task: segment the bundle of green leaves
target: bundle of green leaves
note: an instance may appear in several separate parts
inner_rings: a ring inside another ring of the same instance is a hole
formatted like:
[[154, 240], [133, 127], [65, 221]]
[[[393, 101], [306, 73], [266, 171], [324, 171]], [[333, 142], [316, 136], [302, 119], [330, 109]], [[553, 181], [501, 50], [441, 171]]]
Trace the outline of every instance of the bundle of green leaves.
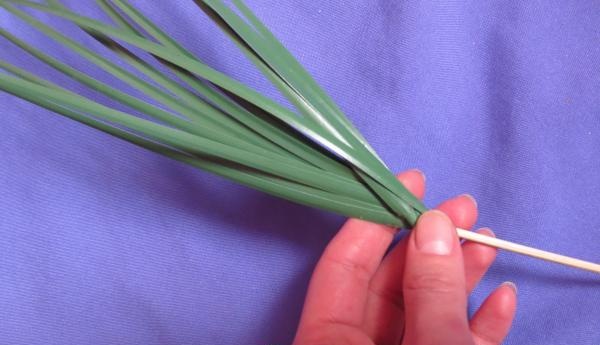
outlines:
[[[241, 0], [232, 0], [230, 6], [221, 0], [195, 0], [196, 4], [219, 26], [257, 68], [293, 105], [294, 111], [212, 68], [181, 46], [125, 0], [95, 0], [113, 22], [105, 23], [73, 12], [58, 0], [42, 1], [0, 0], [0, 6], [38, 30], [144, 94], [162, 106], [157, 107], [93, 78], [88, 74], [65, 64], [1, 28], [0, 35], [20, 48], [61, 73], [127, 107], [131, 112], [121, 111], [75, 93], [8, 63], [0, 60], [0, 89], [62, 115], [160, 154], [282, 198], [345, 215], [399, 227], [412, 227], [418, 216], [427, 209], [397, 181], [367, 142], [307, 72]], [[70, 38], [67, 33], [57, 31], [23, 10], [24, 8], [58, 16], [75, 24], [109, 49], [121, 60], [154, 82], [150, 83], [112, 61], [116, 56], [104, 56]], [[170, 73], [161, 72], [165, 67]]]

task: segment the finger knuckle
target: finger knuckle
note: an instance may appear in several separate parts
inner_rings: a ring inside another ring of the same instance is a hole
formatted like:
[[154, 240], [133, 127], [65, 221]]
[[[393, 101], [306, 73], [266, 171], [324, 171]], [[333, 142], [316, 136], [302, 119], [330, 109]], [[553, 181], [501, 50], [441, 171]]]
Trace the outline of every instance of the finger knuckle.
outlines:
[[371, 286], [369, 288], [370, 292], [378, 298], [382, 300], [390, 303], [400, 310], [404, 310], [404, 300], [402, 288], [398, 287], [376, 288]]
[[457, 291], [460, 287], [461, 284], [457, 282], [457, 279], [446, 274], [442, 274], [437, 272], [416, 275], [404, 281], [404, 291], [425, 291], [437, 293], [448, 293]]
[[[495, 253], [491, 255], [485, 252], [479, 254], [471, 258], [469, 258], [469, 265], [479, 270], [483, 270], [489, 267], [495, 256]], [[487, 248], [482, 249], [485, 251]]]
[[344, 257], [329, 257], [325, 260], [329, 261], [329, 264], [342, 270], [346, 271], [359, 280], [364, 281], [368, 281], [372, 273], [370, 268], [365, 264], [359, 261]]

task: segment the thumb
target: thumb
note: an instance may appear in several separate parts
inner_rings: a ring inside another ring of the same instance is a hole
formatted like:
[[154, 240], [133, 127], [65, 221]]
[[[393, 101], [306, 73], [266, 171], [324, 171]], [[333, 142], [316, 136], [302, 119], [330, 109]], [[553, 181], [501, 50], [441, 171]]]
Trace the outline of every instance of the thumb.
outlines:
[[467, 317], [467, 298], [465, 284], [464, 266], [460, 244], [457, 236], [455, 227], [447, 216], [439, 210], [425, 212], [419, 219], [408, 240], [403, 281], [403, 289], [406, 317], [405, 344], [472, 344]]

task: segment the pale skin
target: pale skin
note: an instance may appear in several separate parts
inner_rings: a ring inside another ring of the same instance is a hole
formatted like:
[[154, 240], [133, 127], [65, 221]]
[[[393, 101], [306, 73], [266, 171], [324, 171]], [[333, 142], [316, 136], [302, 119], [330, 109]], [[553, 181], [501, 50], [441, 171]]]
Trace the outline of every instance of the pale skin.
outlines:
[[[469, 229], [476, 223], [477, 206], [473, 198], [466, 194], [444, 201], [433, 211], [429, 211], [419, 218], [415, 229], [386, 255], [396, 230], [392, 228], [355, 219], [349, 219], [326, 248], [312, 275], [294, 345], [489, 345], [500, 344], [508, 332], [516, 310], [516, 289], [512, 283], [504, 283], [492, 292], [469, 321], [467, 314], [467, 298], [496, 258], [496, 249], [471, 242], [461, 244], [454, 229], [458, 227]], [[410, 170], [399, 175], [398, 179], [417, 197], [422, 198], [425, 191], [425, 178], [419, 170]], [[479, 233], [494, 236], [490, 229], [479, 229]]]

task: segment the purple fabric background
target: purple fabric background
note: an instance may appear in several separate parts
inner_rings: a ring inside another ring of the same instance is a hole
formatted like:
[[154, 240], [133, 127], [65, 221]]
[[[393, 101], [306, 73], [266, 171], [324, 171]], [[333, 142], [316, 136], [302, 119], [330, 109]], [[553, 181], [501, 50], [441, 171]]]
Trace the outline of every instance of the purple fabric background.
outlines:
[[[292, 339], [311, 269], [328, 241], [344, 219], [270, 197], [147, 152], [1, 93], [0, 147], [0, 344], [288, 344]], [[247, 2], [329, 92], [394, 171], [419, 166], [428, 176], [427, 204], [431, 206], [455, 194], [470, 192], [480, 201], [480, 226], [491, 226], [501, 238], [600, 262], [600, 1], [453, 1], [435, 2], [376, 0], [289, 1], [251, 0]], [[512, 279], [519, 287], [519, 310], [506, 344], [600, 344], [600, 279], [594, 275], [503, 252], [471, 299], [473, 311], [496, 284]], [[190, 1], [137, 1], [132, 2], [189, 48], [219, 68], [271, 94], [275, 93]], [[0, 24], [78, 68], [88, 70], [101, 79], [120, 84], [1, 10]], [[0, 58], [12, 61], [77, 90], [82, 89], [1, 40]], [[100, 13], [89, 0], [66, 2], [95, 17]], [[97, 44], [78, 32], [80, 40], [95, 48]], [[58, 20], [49, 20], [62, 28], [78, 31]], [[104, 98], [84, 90], [85, 94], [104, 102]]]

